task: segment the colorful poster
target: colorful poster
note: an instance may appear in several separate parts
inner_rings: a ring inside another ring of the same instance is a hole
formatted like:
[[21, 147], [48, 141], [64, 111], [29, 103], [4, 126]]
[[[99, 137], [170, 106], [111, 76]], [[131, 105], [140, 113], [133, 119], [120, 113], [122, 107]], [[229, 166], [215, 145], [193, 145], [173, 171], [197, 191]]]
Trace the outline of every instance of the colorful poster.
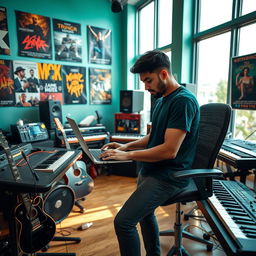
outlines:
[[110, 65], [112, 61], [112, 50], [111, 46], [112, 40], [112, 34], [110, 29], [106, 29], [90, 26], [87, 27], [88, 39], [88, 48], [89, 52], [88, 54], [90, 63]]
[[67, 104], [85, 104], [87, 103], [86, 84], [86, 71], [84, 67], [67, 66], [63, 66], [62, 69], [63, 84], [64, 98], [64, 103]]
[[231, 102], [233, 108], [242, 109], [256, 109], [256, 53], [253, 54], [242, 56], [232, 58], [232, 69]]
[[57, 60], [75, 62], [82, 62], [82, 49], [81, 44], [82, 46], [81, 33], [81, 26], [80, 24], [56, 19], [53, 19], [54, 40], [55, 52], [55, 59]]
[[90, 68], [89, 73], [90, 71], [90, 104], [111, 104], [112, 99], [112, 95], [111, 74], [111, 70], [109, 69], [104, 69]]
[[0, 105], [3, 106], [11, 106], [15, 104], [15, 99], [14, 82], [12, 70], [12, 61], [8, 60], [0, 60]]
[[33, 62], [23, 61], [13, 61], [14, 84], [16, 102], [16, 106], [38, 106], [40, 98], [40, 82], [38, 78], [38, 74], [37, 63]]
[[7, 12], [5, 7], [0, 7], [0, 54], [5, 55], [10, 55], [10, 51], [9, 36], [8, 32], [7, 17]]
[[58, 64], [57, 64], [38, 63], [38, 77], [40, 80], [40, 99], [41, 101], [48, 100], [58, 100], [62, 102], [62, 84], [61, 69], [62, 65]]
[[37, 58], [52, 59], [51, 33], [50, 22], [50, 18], [43, 16], [19, 11], [15, 11], [16, 15], [17, 34], [18, 44], [18, 55], [26, 57]]

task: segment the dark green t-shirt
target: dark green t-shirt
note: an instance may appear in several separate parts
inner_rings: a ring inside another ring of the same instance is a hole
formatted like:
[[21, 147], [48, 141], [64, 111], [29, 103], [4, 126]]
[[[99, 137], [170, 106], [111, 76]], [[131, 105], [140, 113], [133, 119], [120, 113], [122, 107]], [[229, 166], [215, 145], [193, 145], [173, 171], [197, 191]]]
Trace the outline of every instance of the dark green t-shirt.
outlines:
[[193, 94], [184, 87], [179, 87], [179, 88], [167, 96], [161, 98], [156, 101], [152, 116], [152, 123], [151, 132], [147, 148], [151, 148], [161, 144], [164, 142], [164, 136], [167, 128], [173, 128], [187, 131], [185, 138], [175, 158], [156, 162], [142, 162], [141, 174], [144, 176], [153, 176], [160, 179], [173, 182], [182, 187], [188, 184], [186, 180], [178, 181], [173, 178], [173, 172], [181, 170], [190, 169], [194, 159], [198, 136], [200, 115], [198, 102]]

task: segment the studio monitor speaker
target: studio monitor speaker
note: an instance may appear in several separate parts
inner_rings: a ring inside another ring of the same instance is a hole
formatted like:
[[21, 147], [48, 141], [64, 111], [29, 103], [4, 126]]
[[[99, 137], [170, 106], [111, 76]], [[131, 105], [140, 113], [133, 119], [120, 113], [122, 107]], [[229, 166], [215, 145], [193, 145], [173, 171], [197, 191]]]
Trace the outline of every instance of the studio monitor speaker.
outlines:
[[39, 103], [39, 107], [40, 121], [44, 123], [49, 130], [54, 129], [55, 127], [54, 118], [57, 117], [62, 123], [62, 112], [61, 103], [60, 101], [56, 101], [51, 100], [47, 101], [40, 101]]
[[142, 91], [125, 90], [121, 90], [120, 93], [120, 112], [127, 113], [134, 113], [143, 110], [144, 100], [144, 92]]

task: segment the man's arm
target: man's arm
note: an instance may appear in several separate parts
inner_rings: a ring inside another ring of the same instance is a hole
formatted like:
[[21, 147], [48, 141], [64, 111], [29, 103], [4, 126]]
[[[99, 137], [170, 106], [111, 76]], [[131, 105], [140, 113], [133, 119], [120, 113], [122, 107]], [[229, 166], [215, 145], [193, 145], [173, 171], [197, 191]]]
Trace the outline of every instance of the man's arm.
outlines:
[[[163, 160], [171, 159], [175, 158], [183, 141], [185, 137], [187, 132], [183, 130], [170, 128], [166, 130], [164, 143], [161, 144], [152, 148], [133, 151], [129, 151], [125, 152], [117, 149], [108, 150], [102, 154], [102, 160], [108, 160], [112, 159], [117, 160], [131, 160], [149, 162], [157, 162]], [[133, 146], [130, 144], [129, 142], [130, 146]]]

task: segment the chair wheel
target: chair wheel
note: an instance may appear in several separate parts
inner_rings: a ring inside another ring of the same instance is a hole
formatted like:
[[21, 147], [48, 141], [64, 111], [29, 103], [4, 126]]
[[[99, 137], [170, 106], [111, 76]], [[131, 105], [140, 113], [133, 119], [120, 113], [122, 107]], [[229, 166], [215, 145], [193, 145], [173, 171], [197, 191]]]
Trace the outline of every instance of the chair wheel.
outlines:
[[207, 251], [212, 251], [213, 247], [213, 244], [208, 244], [207, 247]]
[[210, 235], [206, 233], [205, 234], [204, 232], [203, 237], [205, 240], [210, 240]]
[[41, 249], [42, 252], [46, 252], [49, 248], [49, 245], [47, 245]]
[[185, 221], [189, 220], [189, 215], [188, 217], [185, 213], [184, 218], [184, 220], [187, 220]]

